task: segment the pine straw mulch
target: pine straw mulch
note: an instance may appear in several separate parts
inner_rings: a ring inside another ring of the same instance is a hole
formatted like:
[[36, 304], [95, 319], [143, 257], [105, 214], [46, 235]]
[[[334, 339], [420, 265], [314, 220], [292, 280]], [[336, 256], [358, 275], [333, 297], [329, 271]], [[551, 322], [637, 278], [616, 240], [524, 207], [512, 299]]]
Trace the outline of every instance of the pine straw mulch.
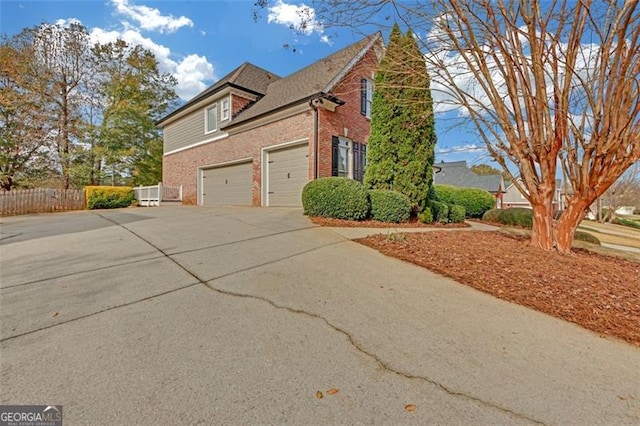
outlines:
[[463, 228], [470, 227], [470, 225], [466, 223], [446, 224], [435, 223], [427, 224], [420, 222], [413, 217], [409, 222], [401, 223], [389, 223], [372, 220], [353, 221], [324, 217], [308, 217], [314, 223], [322, 226], [333, 227], [348, 227], [371, 228]]
[[437, 230], [432, 232], [385, 235], [374, 235], [356, 241], [391, 256], [416, 264], [499, 298], [531, 308], [580, 325], [595, 332], [621, 338], [640, 347], [640, 263], [595, 253], [582, 249], [574, 249], [573, 255], [563, 255], [547, 252], [529, 245], [528, 239], [495, 231], [446, 232]]

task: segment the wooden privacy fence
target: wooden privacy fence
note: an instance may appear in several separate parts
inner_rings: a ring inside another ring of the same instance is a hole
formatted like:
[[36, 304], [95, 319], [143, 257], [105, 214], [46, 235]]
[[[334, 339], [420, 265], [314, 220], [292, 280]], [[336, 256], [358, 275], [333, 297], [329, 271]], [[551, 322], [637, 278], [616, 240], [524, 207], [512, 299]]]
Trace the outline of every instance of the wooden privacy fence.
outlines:
[[45, 189], [39, 188], [38, 189], [16, 190], [0, 192], [0, 216], [7, 216], [24, 214], [76, 210], [86, 209], [85, 194], [84, 190]]

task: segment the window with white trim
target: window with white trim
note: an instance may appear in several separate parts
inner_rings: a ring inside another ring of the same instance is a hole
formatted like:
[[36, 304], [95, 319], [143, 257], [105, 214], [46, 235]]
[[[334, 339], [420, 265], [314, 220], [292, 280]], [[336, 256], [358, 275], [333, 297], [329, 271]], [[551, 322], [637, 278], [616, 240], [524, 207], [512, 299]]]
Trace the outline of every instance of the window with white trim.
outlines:
[[367, 118], [371, 118], [371, 113], [373, 97], [373, 82], [370, 80], [362, 77], [361, 82], [361, 113], [367, 117]]
[[215, 131], [218, 129], [217, 116], [217, 104], [215, 104], [205, 109], [205, 133], [210, 133]]
[[224, 121], [229, 119], [230, 115], [230, 103], [229, 98], [226, 98], [221, 101], [221, 121]]
[[332, 176], [344, 177], [353, 179], [362, 182], [364, 177], [364, 173], [366, 168], [366, 144], [359, 143], [340, 136], [332, 136]]

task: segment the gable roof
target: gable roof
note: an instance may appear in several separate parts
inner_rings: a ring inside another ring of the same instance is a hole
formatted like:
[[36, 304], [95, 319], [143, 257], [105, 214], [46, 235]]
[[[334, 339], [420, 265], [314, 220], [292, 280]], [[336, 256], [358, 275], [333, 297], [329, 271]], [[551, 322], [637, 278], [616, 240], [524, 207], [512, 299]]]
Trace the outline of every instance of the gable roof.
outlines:
[[494, 194], [500, 191], [504, 191], [504, 183], [501, 175], [479, 175], [471, 171], [467, 166], [466, 161], [458, 161], [456, 162], [443, 162], [434, 164], [434, 167], [440, 168], [440, 172], [436, 173], [434, 177], [434, 183], [462, 187], [469, 187], [483, 189]]
[[248, 62], [244, 63], [223, 77], [214, 84], [198, 94], [180, 107], [159, 120], [157, 124], [161, 123], [189, 108], [189, 107], [229, 86], [238, 88], [256, 95], [261, 96], [265, 94], [270, 83], [280, 79], [277, 75], [261, 68]]
[[366, 53], [376, 42], [382, 43], [382, 33], [377, 32], [322, 59], [284, 78], [273, 81], [268, 85], [265, 96], [259, 99], [254, 105], [242, 112], [223, 128], [228, 128], [290, 105], [307, 101], [317, 95], [329, 92], [344, 76]]

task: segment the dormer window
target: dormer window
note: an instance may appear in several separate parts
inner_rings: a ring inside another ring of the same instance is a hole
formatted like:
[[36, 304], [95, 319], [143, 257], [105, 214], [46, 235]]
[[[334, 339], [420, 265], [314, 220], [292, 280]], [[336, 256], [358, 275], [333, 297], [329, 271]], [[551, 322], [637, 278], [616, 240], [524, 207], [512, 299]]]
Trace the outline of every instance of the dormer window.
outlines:
[[210, 133], [215, 131], [218, 129], [217, 116], [217, 104], [215, 104], [205, 109], [205, 133]]
[[226, 98], [221, 101], [221, 121], [224, 121], [229, 119], [230, 115], [230, 105], [229, 98]]

